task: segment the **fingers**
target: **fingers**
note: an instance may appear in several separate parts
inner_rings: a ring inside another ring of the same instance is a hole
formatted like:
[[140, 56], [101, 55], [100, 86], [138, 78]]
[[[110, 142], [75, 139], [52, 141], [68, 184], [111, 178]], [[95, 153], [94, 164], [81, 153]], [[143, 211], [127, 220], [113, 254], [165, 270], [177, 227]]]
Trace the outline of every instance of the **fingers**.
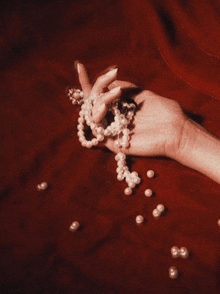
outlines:
[[92, 85], [90, 83], [87, 71], [85, 67], [81, 62], [80, 64], [77, 60], [76, 65], [76, 67], [78, 74], [80, 84], [82, 88], [83, 94], [84, 92], [85, 97], [88, 97], [90, 94], [92, 87]]
[[102, 95], [98, 102], [94, 107], [93, 112], [93, 120], [95, 123], [99, 123], [102, 121], [106, 114], [108, 110], [108, 105], [112, 103], [114, 100], [119, 99], [119, 98], [121, 94], [121, 87], [119, 86], [115, 88], [114, 88], [110, 91]]
[[118, 69], [116, 68], [114, 69], [112, 69], [105, 74], [100, 76], [96, 81], [91, 91], [91, 95], [97, 95], [103, 93], [104, 91], [108, 86], [111, 83], [116, 79]]
[[122, 89], [131, 88], [136, 88], [138, 87], [134, 84], [126, 81], [117, 80], [113, 81], [110, 85], [109, 83], [108, 87], [110, 89], [120, 86]]

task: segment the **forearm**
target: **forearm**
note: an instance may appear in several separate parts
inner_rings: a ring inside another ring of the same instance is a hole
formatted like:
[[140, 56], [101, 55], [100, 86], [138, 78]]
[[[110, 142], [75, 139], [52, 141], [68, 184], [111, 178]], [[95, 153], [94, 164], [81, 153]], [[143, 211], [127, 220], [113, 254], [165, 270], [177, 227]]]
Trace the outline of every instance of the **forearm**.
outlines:
[[180, 143], [179, 150], [176, 155], [176, 160], [185, 165], [202, 173], [210, 178], [220, 184], [220, 140], [215, 137], [209, 133], [202, 127], [194, 122], [190, 120], [188, 120], [185, 125], [183, 134], [182, 139]]

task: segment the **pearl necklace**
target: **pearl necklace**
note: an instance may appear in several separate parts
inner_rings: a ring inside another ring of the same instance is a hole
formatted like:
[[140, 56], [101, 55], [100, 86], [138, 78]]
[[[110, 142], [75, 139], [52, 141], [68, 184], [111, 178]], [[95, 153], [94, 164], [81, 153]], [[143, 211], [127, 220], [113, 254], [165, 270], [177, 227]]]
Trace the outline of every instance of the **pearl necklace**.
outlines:
[[[96, 146], [107, 138], [110, 137], [116, 137], [115, 145], [119, 148], [129, 148], [130, 144], [130, 133], [129, 126], [135, 115], [136, 105], [133, 103], [122, 102], [116, 101], [111, 103], [109, 110], [113, 115], [114, 119], [106, 128], [102, 123], [97, 124], [92, 121], [92, 110], [94, 103], [94, 99], [97, 97], [84, 97], [83, 93], [80, 89], [68, 88], [67, 95], [72, 102], [73, 105], [81, 105], [81, 109], [79, 113], [78, 123], [77, 130], [78, 130], [77, 134], [80, 142], [83, 147], [91, 148], [92, 146]], [[120, 151], [116, 154], [115, 159], [117, 162], [117, 179], [121, 181], [125, 180], [128, 186], [123, 192], [127, 195], [132, 195], [132, 190], [136, 185], [140, 184], [141, 180], [137, 172], [130, 172], [128, 167], [126, 164], [126, 155]], [[91, 129], [94, 136], [90, 141], [86, 139], [84, 123]]]

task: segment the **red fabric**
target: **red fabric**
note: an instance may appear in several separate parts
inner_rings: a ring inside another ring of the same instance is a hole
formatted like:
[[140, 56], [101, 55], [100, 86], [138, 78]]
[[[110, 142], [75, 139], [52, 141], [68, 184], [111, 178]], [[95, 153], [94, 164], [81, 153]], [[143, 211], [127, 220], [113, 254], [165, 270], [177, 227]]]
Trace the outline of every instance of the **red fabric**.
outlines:
[[[1, 293], [93, 293], [165, 293], [220, 293], [220, 228], [217, 224], [220, 214], [220, 186], [205, 176], [172, 160], [161, 158], [130, 158], [132, 168], [142, 176], [142, 183], [131, 197], [123, 194], [126, 184], [116, 180], [114, 154], [103, 148], [85, 149], [78, 142], [76, 132], [78, 109], [72, 107], [65, 95], [65, 87], [79, 84], [72, 64], [78, 59], [85, 63], [93, 77], [109, 66], [117, 64], [119, 68], [119, 78], [131, 81], [144, 88], [176, 100], [210, 132], [220, 137], [220, 82], [219, 78], [220, 60], [220, 6], [218, 1], [174, 0], [67, 1], [10, 1], [1, 9], [3, 26], [1, 39], [2, 73], [1, 118], [1, 176], [0, 277]], [[189, 259], [172, 259], [170, 250], [173, 245], [187, 247], [190, 252]], [[159, 202], [168, 207], [164, 216], [157, 220], [153, 218], [152, 211]], [[176, 265], [180, 276], [174, 281], [168, 277], [168, 268]], [[81, 224], [81, 229], [73, 234], [69, 230], [70, 224], [76, 220]], [[135, 216], [141, 213], [147, 221], [141, 226], [135, 225]], [[49, 182], [49, 188], [41, 193], [35, 187], [43, 181]], [[146, 187], [155, 191], [155, 196], [149, 199], [143, 195]], [[148, 179], [145, 172], [152, 168], [156, 173], [156, 178]]]

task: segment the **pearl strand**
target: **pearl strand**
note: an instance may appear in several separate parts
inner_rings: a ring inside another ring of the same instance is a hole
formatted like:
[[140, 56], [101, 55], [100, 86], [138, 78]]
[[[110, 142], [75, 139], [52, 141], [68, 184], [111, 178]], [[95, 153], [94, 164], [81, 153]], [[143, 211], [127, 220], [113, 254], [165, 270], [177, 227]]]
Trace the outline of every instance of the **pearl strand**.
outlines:
[[[130, 144], [130, 131], [128, 127], [134, 116], [136, 108], [136, 105], [133, 103], [121, 102], [120, 106], [118, 101], [111, 103], [109, 110], [114, 115], [114, 119], [105, 129], [102, 124], [97, 124], [92, 121], [92, 112], [94, 97], [83, 98], [83, 92], [78, 89], [69, 88], [67, 95], [74, 105], [81, 105], [81, 109], [79, 112], [78, 124], [77, 129], [78, 130], [77, 134], [80, 142], [83, 147], [91, 148], [93, 146], [97, 146], [100, 142], [104, 141], [108, 137], [117, 137], [115, 143], [118, 148], [129, 148]], [[128, 186], [123, 192], [127, 195], [132, 195], [132, 189], [142, 181], [136, 172], [130, 172], [126, 164], [126, 155], [120, 151], [116, 154], [115, 158], [117, 162], [117, 179], [121, 181], [125, 180]], [[92, 130], [94, 137], [90, 140], [86, 140], [85, 129], [85, 124]], [[121, 111], [118, 109], [121, 108]]]

